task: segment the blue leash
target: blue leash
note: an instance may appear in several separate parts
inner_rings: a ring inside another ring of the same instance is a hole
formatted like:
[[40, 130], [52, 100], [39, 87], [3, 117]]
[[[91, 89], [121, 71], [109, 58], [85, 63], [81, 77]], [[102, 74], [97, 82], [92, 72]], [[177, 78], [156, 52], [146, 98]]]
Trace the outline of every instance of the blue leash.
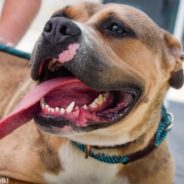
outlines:
[[0, 44], [0, 51], [3, 52], [8, 53], [8, 54], [16, 56], [21, 58], [28, 59], [28, 61], [31, 57], [31, 54], [18, 50], [12, 47], [7, 46], [2, 44]]
[[[154, 143], [151, 148], [147, 149], [145, 154], [143, 150], [137, 153], [138, 156], [140, 155], [140, 157], [138, 157], [136, 155], [136, 153], [135, 153], [131, 155], [123, 156], [115, 155], [111, 156], [101, 153], [95, 153], [91, 150], [89, 150], [89, 156], [99, 161], [111, 164], [126, 164], [132, 161], [138, 160], [144, 156], [149, 153], [160, 145], [165, 139], [168, 133], [172, 128], [173, 122], [173, 118], [172, 114], [168, 113], [165, 108], [166, 107], [162, 106], [161, 111], [161, 120], [160, 122], [154, 138]], [[87, 152], [87, 146], [83, 144], [76, 142], [72, 141], [73, 145], [74, 145], [78, 148], [85, 153]]]

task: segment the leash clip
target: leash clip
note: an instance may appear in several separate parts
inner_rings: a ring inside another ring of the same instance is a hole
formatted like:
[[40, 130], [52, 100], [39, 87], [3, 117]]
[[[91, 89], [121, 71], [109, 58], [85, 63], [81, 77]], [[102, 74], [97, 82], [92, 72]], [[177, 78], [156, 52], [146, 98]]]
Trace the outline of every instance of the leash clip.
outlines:
[[167, 114], [169, 115], [171, 119], [170, 123], [166, 128], [166, 129], [164, 130], [169, 131], [172, 129], [174, 120], [174, 117], [172, 113], [168, 112]]
[[85, 148], [86, 146], [85, 157], [87, 159], [88, 159], [90, 152], [91, 148], [90, 145], [86, 145]]

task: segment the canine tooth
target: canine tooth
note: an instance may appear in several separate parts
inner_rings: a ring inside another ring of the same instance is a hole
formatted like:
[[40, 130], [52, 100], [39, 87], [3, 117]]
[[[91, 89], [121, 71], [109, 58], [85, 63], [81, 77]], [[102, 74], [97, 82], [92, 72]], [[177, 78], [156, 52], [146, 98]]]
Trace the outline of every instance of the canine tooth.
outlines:
[[72, 112], [73, 109], [75, 105], [75, 102], [71, 102], [69, 106], [68, 104], [68, 108], [67, 106], [66, 110], [68, 113]]
[[97, 99], [97, 103], [100, 104], [102, 104], [104, 100], [102, 94], [100, 94]]
[[61, 108], [60, 111], [61, 114], [64, 114], [65, 110], [64, 108]]
[[55, 107], [55, 111], [58, 112], [61, 110], [57, 107]]

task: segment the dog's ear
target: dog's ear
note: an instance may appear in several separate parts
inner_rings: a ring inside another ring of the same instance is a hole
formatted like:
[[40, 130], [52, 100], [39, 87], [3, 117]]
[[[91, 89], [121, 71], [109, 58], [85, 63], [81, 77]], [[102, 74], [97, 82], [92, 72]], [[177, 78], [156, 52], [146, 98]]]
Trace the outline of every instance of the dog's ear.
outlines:
[[167, 49], [167, 51], [172, 58], [173, 62], [174, 60], [173, 70], [171, 72], [171, 76], [169, 82], [170, 86], [177, 89], [181, 88], [184, 82], [184, 76], [183, 72], [182, 63], [184, 60], [184, 52], [182, 52], [182, 48], [181, 45], [177, 39], [169, 33], [163, 30], [163, 35], [164, 41], [166, 45]]

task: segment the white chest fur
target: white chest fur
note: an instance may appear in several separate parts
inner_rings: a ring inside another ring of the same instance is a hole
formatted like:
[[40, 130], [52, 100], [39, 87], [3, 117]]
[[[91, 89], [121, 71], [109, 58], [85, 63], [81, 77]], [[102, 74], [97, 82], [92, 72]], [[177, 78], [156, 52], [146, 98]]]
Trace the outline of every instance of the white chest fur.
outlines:
[[95, 160], [91, 158], [86, 159], [84, 158], [84, 154], [79, 150], [74, 147], [69, 143], [67, 143], [61, 147], [59, 151], [59, 155], [62, 167], [62, 169], [57, 176], [49, 173], [44, 173], [44, 177], [48, 184], [93, 184], [95, 183], [98, 184], [129, 184], [128, 180], [127, 178], [123, 178], [117, 177], [117, 165], [112, 165], [103, 163]]

